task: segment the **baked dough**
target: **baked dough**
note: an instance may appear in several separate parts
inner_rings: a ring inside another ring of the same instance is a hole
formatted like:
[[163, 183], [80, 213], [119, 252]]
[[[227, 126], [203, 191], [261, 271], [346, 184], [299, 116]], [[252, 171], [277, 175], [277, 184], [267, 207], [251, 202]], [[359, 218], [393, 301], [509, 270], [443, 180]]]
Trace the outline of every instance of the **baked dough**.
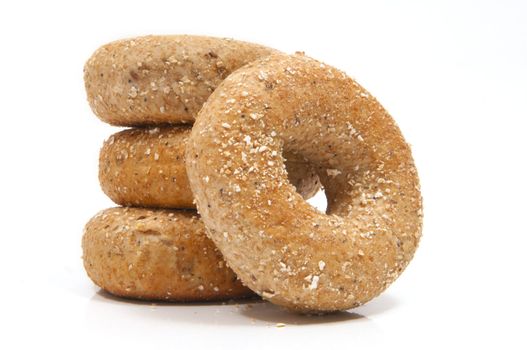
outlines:
[[149, 300], [188, 301], [219, 300], [252, 296], [254, 294], [239, 282], [232, 270], [227, 267], [220, 253], [206, 236], [204, 225], [194, 210], [156, 210], [118, 207], [103, 210], [91, 219], [86, 225], [82, 242], [84, 265], [89, 276], [95, 284], [112, 294], [123, 297]]
[[115, 41], [100, 47], [85, 64], [84, 71], [85, 86], [89, 103], [94, 113], [102, 120], [110, 124], [120, 126], [136, 126], [166, 123], [192, 123], [197, 113], [210, 94], [226, 76], [238, 68], [249, 62], [278, 51], [260, 45], [228, 39], [200, 36], [178, 35], [168, 36], [147, 36]]
[[[271, 302], [302, 312], [324, 312], [347, 309], [361, 305], [379, 294], [399, 276], [413, 256], [421, 235], [422, 211], [419, 181], [410, 150], [395, 122], [375, 98], [346, 74], [330, 66], [300, 54], [289, 56], [280, 54], [258, 60], [232, 73], [211, 95], [200, 112], [187, 145], [186, 162], [189, 181], [208, 234], [243, 283]], [[283, 152], [294, 154], [315, 166], [328, 198], [327, 213], [319, 212], [298, 195], [286, 176]]]

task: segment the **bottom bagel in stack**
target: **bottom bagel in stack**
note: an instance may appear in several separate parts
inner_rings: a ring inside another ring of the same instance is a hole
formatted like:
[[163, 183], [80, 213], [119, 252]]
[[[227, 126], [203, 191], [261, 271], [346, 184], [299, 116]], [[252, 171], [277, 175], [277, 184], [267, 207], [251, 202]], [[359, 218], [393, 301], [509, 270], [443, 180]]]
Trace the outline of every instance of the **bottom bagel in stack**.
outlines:
[[91, 219], [86, 226], [82, 242], [84, 263], [87, 273], [95, 284], [114, 295], [132, 298], [152, 300], [183, 301], [218, 300], [252, 296], [252, 292], [241, 284], [232, 270], [227, 267], [221, 255], [212, 242], [206, 237], [204, 225], [195, 210], [177, 210], [118, 207], [103, 210]]

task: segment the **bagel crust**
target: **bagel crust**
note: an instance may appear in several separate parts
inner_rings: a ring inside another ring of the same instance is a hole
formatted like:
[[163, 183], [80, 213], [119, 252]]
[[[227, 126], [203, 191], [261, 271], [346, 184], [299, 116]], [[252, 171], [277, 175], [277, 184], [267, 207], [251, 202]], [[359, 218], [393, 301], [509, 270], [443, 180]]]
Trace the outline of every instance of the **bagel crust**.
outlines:
[[84, 69], [84, 78], [88, 101], [93, 111], [102, 121], [119, 126], [138, 126], [165, 123], [192, 123], [197, 113], [210, 94], [226, 76], [238, 68], [258, 58], [278, 52], [260, 45], [234, 40], [200, 36], [174, 35], [171, 36], [146, 36], [112, 42], [99, 48], [86, 63]]
[[[195, 208], [194, 200], [188, 181], [184, 160], [186, 144], [190, 135], [190, 127], [184, 126], [170, 126], [145, 129], [130, 129], [119, 132], [111, 136], [104, 144], [100, 152], [99, 163], [99, 178], [102, 189], [114, 202], [120, 205], [165, 208]], [[314, 168], [302, 162], [291, 160], [286, 163], [290, 180], [300, 194], [306, 198], [312, 197], [320, 188], [320, 182]]]
[[[341, 71], [300, 54], [290, 56], [278, 54], [254, 62], [234, 72], [217, 88], [204, 105], [193, 128], [186, 152], [188, 177], [201, 215], [210, 237], [243, 283], [269, 301], [300, 312], [317, 313], [348, 309], [361, 305], [379, 294], [398, 277], [413, 256], [421, 236], [422, 210], [419, 182], [410, 149], [393, 119], [367, 91]], [[283, 153], [293, 154], [315, 166], [328, 198], [327, 214], [320, 212], [303, 200], [286, 179]]]
[[148, 300], [189, 301], [220, 300], [253, 296], [252, 292], [243, 286], [232, 271], [226, 265], [219, 252], [205, 234], [205, 227], [196, 212], [191, 210], [155, 210], [119, 207], [103, 210], [91, 219], [86, 225], [82, 242], [84, 265], [89, 276], [95, 284], [112, 294], [123, 297]]

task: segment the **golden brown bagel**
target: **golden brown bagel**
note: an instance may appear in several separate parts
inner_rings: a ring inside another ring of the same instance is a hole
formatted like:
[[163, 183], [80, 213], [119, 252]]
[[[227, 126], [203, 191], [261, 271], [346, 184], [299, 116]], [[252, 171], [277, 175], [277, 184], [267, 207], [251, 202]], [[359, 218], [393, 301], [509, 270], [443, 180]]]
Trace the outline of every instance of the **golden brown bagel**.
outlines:
[[[165, 208], [195, 208], [192, 193], [189, 186], [184, 161], [185, 146], [190, 134], [190, 127], [183, 126], [175, 127], [161, 127], [146, 129], [130, 129], [119, 132], [111, 136], [104, 144], [100, 152], [99, 165], [99, 177], [102, 190], [116, 203], [122, 205]], [[306, 198], [312, 197], [320, 188], [320, 183], [314, 169], [305, 163], [292, 160], [287, 163], [291, 183], [295, 185], [298, 192]]]
[[[341, 71], [302, 55], [273, 55], [250, 64], [231, 74], [211, 95], [200, 112], [187, 145], [186, 162], [190, 184], [209, 235], [243, 283], [271, 302], [302, 312], [322, 312], [347, 309], [363, 304], [379, 294], [401, 273], [413, 256], [421, 235], [422, 217], [419, 181], [410, 150], [395, 122], [379, 103], [367, 91]], [[328, 199], [327, 213], [319, 212], [302, 199], [287, 180], [283, 152], [292, 153], [316, 166]]]
[[197, 113], [210, 94], [223, 79], [233, 71], [249, 62], [278, 51], [259, 45], [235, 40], [200, 36], [180, 35], [165, 36], [147, 36], [115, 41], [100, 47], [85, 64], [84, 71], [85, 86], [89, 103], [95, 114], [102, 120], [112, 125], [127, 126], [135, 126], [168, 123], [192, 123]]
[[115, 295], [124, 297], [150, 300], [189, 301], [218, 300], [251, 296], [253, 293], [239, 282], [233, 272], [225, 264], [219, 252], [205, 234], [205, 227], [194, 210], [153, 210], [137, 208], [111, 208], [100, 212], [87, 223], [82, 241], [84, 265], [89, 277], [101, 288]]

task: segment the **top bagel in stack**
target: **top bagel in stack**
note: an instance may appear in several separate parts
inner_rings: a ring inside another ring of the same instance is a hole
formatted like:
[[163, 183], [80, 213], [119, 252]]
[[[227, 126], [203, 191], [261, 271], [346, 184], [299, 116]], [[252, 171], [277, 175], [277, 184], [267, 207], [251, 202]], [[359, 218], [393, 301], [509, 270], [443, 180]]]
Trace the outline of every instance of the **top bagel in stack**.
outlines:
[[167, 124], [193, 123], [198, 112], [211, 93], [230, 73], [250, 62], [279, 51], [259, 45], [235, 40], [200, 36], [180, 35], [147, 36], [114, 41], [99, 48], [86, 63], [84, 69], [84, 79], [89, 103], [94, 113], [103, 121], [116, 126], [141, 126]]

